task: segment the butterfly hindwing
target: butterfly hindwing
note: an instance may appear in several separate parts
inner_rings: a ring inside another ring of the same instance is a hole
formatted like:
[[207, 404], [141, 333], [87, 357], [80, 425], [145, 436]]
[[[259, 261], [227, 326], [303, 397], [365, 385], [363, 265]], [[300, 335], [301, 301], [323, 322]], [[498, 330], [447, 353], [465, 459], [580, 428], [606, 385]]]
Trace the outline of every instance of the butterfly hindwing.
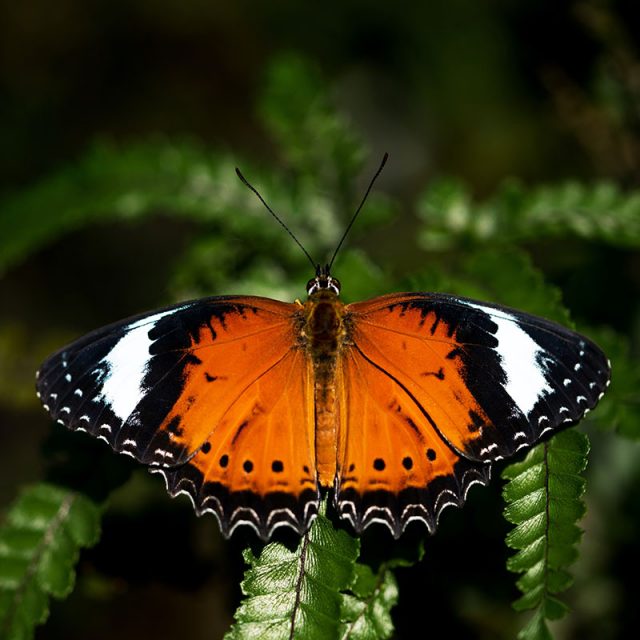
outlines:
[[[385, 296], [347, 306], [351, 345], [345, 350], [343, 379], [345, 415], [339, 455], [337, 509], [360, 528], [377, 519], [386, 523], [397, 536], [412, 518], [423, 519], [432, 530], [443, 506], [462, 503], [470, 484], [488, 482], [490, 463], [531, 446], [547, 434], [574, 423], [597, 403], [609, 381], [609, 364], [602, 351], [589, 340], [550, 321], [502, 307], [441, 294], [413, 293]], [[358, 441], [364, 437], [367, 444], [360, 453]]]
[[164, 475], [171, 494], [185, 493], [193, 499], [198, 513], [211, 512], [217, 515], [224, 535], [230, 535], [238, 524], [250, 524], [262, 538], [268, 539], [275, 528], [285, 524], [302, 533], [318, 509], [318, 492], [315, 471], [313, 428], [313, 397], [309, 364], [301, 351], [290, 349], [287, 354], [262, 374], [246, 384], [242, 391], [216, 421], [217, 425], [187, 464], [181, 467], [156, 470]]
[[308, 363], [295, 348], [298, 305], [251, 297], [218, 297], [186, 303], [117, 323], [84, 337], [46, 360], [39, 373], [37, 388], [43, 403], [57, 421], [74, 430], [84, 430], [107, 441], [116, 450], [128, 454], [164, 474], [170, 492], [190, 495], [198, 512], [213, 511], [227, 534], [239, 523], [251, 524], [264, 538], [277, 526], [284, 523], [302, 531], [317, 508], [317, 488], [315, 483], [312, 392]]

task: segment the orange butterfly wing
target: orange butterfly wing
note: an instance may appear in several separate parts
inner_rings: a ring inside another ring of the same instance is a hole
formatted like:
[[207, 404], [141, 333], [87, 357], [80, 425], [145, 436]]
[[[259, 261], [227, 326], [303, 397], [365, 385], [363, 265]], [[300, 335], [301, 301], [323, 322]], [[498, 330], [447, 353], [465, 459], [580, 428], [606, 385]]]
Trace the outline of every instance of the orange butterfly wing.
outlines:
[[414, 293], [389, 295], [345, 306], [327, 276], [327, 286], [311, 293], [306, 304], [288, 304], [257, 297], [218, 297], [189, 302], [120, 322], [92, 333], [53, 355], [41, 368], [37, 389], [45, 407], [61, 425], [91, 433], [164, 475], [170, 494], [187, 493], [199, 513], [214, 512], [226, 536], [242, 523], [250, 525], [266, 540], [277, 526], [287, 525], [302, 533], [318, 510], [319, 486], [333, 487], [338, 514], [360, 531], [374, 521], [386, 524], [397, 537], [411, 520], [421, 520], [433, 531], [444, 506], [463, 503], [470, 485], [489, 482], [491, 463], [534, 444], [542, 437], [577, 421], [599, 401], [609, 381], [609, 363], [597, 345], [555, 323], [502, 307], [441, 294]]
[[43, 403], [57, 421], [73, 429], [87, 431], [163, 474], [171, 494], [185, 493], [190, 496], [198, 513], [213, 511], [227, 536], [240, 523], [250, 524], [265, 539], [277, 526], [287, 524], [302, 532], [317, 511], [318, 495], [315, 473], [313, 387], [311, 368], [303, 352], [297, 349], [296, 323], [301, 306], [256, 297], [219, 297], [187, 303], [120, 322], [93, 333], [52, 356], [40, 369], [37, 387]]
[[[184, 393], [198, 393], [195, 403], [184, 402], [181, 422], [186, 432], [203, 431], [209, 424], [209, 432], [193, 457], [183, 467], [154, 470], [165, 475], [169, 492], [173, 495], [185, 493], [191, 497], [198, 513], [211, 512], [217, 515], [223, 533], [228, 536], [239, 524], [249, 524], [266, 540], [276, 527], [286, 524], [302, 533], [317, 511], [318, 495], [315, 472], [313, 400], [310, 368], [302, 352], [291, 349], [291, 343], [279, 344], [276, 336], [270, 336], [274, 343], [267, 348], [280, 347], [289, 349], [285, 355], [257, 376], [254, 369], [239, 395], [227, 397], [218, 406], [215, 417], [207, 415], [207, 409], [216, 405], [206, 393], [199, 393], [189, 381], [202, 375], [202, 371], [191, 371]], [[215, 349], [211, 348], [199, 369], [218, 357]], [[264, 352], [252, 353], [264, 370]], [[222, 366], [222, 371], [233, 371]]]
[[336, 500], [340, 516], [350, 521], [356, 530], [360, 531], [373, 522], [382, 522], [388, 526], [397, 538], [411, 519], [421, 519], [433, 532], [439, 512], [449, 503], [461, 504], [468, 489], [474, 482], [487, 483], [489, 479], [488, 465], [475, 466], [470, 464], [455, 451], [430, 423], [412, 397], [389, 373], [357, 349], [350, 349], [344, 356], [338, 387], [343, 390], [340, 399], [341, 428], [339, 436], [338, 473]]
[[439, 294], [408, 293], [385, 296], [347, 306], [345, 311], [350, 333], [341, 358], [337, 378], [339, 397], [338, 474], [335, 499], [339, 515], [349, 520], [358, 532], [373, 522], [384, 522], [397, 537], [411, 520], [422, 520], [434, 532], [439, 514], [446, 505], [461, 505], [473, 483], [486, 484], [490, 478], [490, 463], [529, 446], [561, 426], [575, 423], [598, 401], [608, 383], [609, 365], [601, 351], [586, 339], [554, 323], [505, 308]]

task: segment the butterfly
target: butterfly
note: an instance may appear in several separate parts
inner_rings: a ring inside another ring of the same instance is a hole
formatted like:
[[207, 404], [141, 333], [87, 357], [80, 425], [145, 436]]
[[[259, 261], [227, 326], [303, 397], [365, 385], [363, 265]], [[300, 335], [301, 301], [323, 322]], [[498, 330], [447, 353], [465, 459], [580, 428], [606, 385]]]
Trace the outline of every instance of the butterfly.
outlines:
[[505, 307], [442, 293], [395, 293], [345, 305], [340, 299], [341, 285], [324, 265], [307, 284], [307, 301], [290, 303], [254, 296], [217, 296], [186, 302], [124, 320], [88, 334], [48, 358], [37, 373], [37, 393], [53, 420], [75, 431], [85, 431], [163, 475], [170, 495], [187, 494], [198, 514], [213, 512], [225, 537], [241, 525], [250, 525], [264, 541], [281, 525], [303, 533], [317, 515], [322, 495], [330, 491], [337, 516], [359, 533], [374, 522], [385, 524], [396, 538], [413, 521], [422, 521], [432, 533], [444, 507], [463, 504], [471, 485], [489, 483], [492, 463], [525, 450], [560, 429], [575, 424], [600, 401], [610, 379], [610, 362], [592, 341], [554, 322]]

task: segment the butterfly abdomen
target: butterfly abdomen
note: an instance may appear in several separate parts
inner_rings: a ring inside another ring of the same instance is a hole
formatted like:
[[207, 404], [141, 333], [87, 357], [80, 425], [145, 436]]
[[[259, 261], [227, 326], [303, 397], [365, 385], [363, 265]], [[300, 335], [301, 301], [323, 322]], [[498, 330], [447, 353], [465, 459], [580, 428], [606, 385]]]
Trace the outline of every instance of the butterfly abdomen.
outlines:
[[336, 365], [338, 356], [346, 335], [344, 324], [344, 306], [334, 291], [323, 289], [311, 294], [305, 306], [306, 320], [303, 333], [306, 339], [306, 347], [313, 363], [315, 406], [315, 441], [318, 481], [321, 486], [329, 487], [333, 485], [336, 471], [337, 423], [336, 387]]

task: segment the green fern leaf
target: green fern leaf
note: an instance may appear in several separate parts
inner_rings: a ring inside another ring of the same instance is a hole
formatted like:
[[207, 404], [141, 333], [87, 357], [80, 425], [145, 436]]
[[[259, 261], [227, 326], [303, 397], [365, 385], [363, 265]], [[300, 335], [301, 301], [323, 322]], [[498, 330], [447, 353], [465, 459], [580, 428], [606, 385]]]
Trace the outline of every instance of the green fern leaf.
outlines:
[[348, 593], [343, 595], [341, 614], [342, 625], [339, 637], [343, 640], [373, 640], [390, 638], [393, 633], [394, 629], [390, 613], [392, 607], [398, 602], [398, 587], [393, 573], [388, 566], [383, 565], [376, 574], [369, 566], [357, 563], [355, 567], [356, 578]]
[[522, 640], [554, 640], [547, 626], [543, 609], [539, 609], [534, 614], [528, 624], [523, 628], [518, 637]]
[[[371, 565], [359, 561], [355, 566], [355, 580], [343, 597], [341, 617], [342, 624], [339, 638], [343, 640], [369, 640], [389, 638], [395, 632], [390, 612], [399, 599], [398, 587], [393, 570], [400, 567], [411, 567], [424, 557], [424, 539], [419, 539], [412, 542], [407, 541], [384, 550], [377, 545], [363, 549], [363, 556], [367, 557]], [[385, 559], [380, 557], [381, 552]], [[377, 567], [376, 571], [371, 567]]]
[[227, 640], [258, 638], [262, 640], [274, 640], [294, 638], [309, 639], [335, 638], [338, 634], [343, 591], [354, 582], [354, 563], [359, 551], [359, 541], [341, 530], [336, 530], [326, 517], [319, 515], [307, 533], [302, 536], [297, 547], [293, 552], [281, 543], [269, 543], [257, 557], [249, 550], [244, 551], [244, 558], [249, 566], [241, 586], [246, 597], [235, 613], [236, 622], [227, 635]]
[[74, 566], [77, 561], [80, 548], [91, 546], [97, 541], [99, 533], [100, 511], [94, 503], [80, 494], [49, 484], [40, 484], [23, 491], [8, 513], [5, 524], [0, 530], [0, 637], [10, 640], [21, 640], [33, 637], [35, 627], [46, 620], [49, 611], [48, 607], [49, 595], [63, 599], [70, 593], [74, 582]]
[[589, 444], [586, 436], [574, 430], [558, 433], [551, 441], [539, 445], [530, 452], [524, 461], [510, 465], [502, 474], [509, 482], [504, 486], [503, 495], [507, 506], [504, 511], [505, 518], [517, 526], [507, 535], [507, 544], [518, 551], [507, 562], [508, 570], [523, 574], [516, 583], [523, 594], [514, 604], [516, 611], [535, 609], [534, 616], [518, 637], [527, 640], [551, 638], [546, 621], [558, 619], [566, 614], [568, 607], [555, 596], [571, 586], [572, 578], [566, 569], [577, 559], [577, 547], [582, 533], [577, 524], [586, 511], [582, 498], [586, 483], [580, 475], [586, 467]]

